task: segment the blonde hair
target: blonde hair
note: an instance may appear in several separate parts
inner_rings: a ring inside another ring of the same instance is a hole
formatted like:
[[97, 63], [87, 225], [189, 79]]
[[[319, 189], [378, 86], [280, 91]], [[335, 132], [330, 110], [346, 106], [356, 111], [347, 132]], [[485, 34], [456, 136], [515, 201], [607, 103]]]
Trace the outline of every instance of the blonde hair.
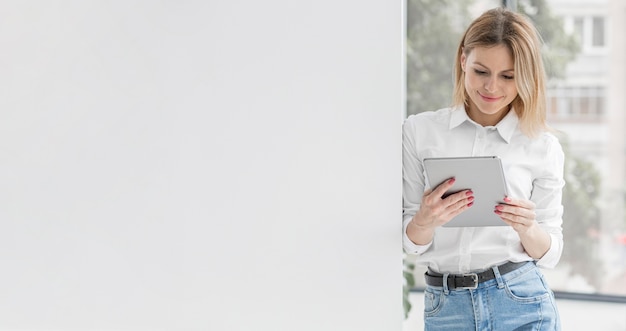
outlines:
[[522, 132], [531, 137], [543, 130], [549, 130], [546, 121], [546, 76], [540, 51], [542, 43], [541, 37], [531, 21], [520, 14], [499, 7], [487, 11], [471, 23], [462, 38], [457, 49], [455, 68], [455, 83], [453, 101], [453, 106], [469, 106], [469, 97], [465, 89], [464, 78], [464, 73], [461, 67], [461, 57], [464, 52], [467, 57], [475, 47], [491, 47], [499, 45], [504, 45], [512, 52], [514, 63], [514, 74], [518, 95], [511, 103], [519, 118]]

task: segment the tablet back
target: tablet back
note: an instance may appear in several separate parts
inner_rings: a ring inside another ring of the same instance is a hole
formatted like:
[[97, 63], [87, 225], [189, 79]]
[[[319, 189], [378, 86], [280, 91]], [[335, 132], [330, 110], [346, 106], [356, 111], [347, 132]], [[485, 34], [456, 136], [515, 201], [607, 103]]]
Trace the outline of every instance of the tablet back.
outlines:
[[506, 184], [500, 158], [493, 156], [485, 157], [468, 157], [428, 158], [424, 159], [424, 167], [428, 182], [433, 189], [446, 180], [452, 177], [456, 179], [454, 185], [444, 196], [470, 188], [474, 193], [474, 205], [447, 223], [443, 227], [469, 227], [492, 226], [503, 226], [507, 225], [494, 213], [495, 207], [498, 203], [504, 203], [503, 199], [507, 194]]

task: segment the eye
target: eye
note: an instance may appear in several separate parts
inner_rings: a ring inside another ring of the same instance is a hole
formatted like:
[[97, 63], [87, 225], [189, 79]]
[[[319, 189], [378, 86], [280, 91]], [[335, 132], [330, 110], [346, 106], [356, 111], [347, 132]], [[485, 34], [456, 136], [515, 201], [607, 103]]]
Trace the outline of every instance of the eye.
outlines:
[[509, 75], [502, 75], [503, 78], [507, 80], [513, 80], [514, 78], [513, 76]]
[[474, 72], [479, 75], [486, 75], [487, 73], [486, 71], [478, 70], [479, 69], [474, 69]]

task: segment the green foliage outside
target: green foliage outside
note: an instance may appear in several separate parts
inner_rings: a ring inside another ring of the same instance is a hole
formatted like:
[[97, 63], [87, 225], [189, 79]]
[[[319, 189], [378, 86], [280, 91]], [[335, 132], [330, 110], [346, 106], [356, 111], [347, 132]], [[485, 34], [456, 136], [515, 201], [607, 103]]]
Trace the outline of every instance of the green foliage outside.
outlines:
[[527, 15], [534, 23], [543, 39], [545, 44], [542, 50], [545, 65], [548, 77], [552, 81], [564, 78], [566, 65], [573, 60], [580, 51], [580, 47], [577, 39], [573, 36], [566, 34], [563, 28], [563, 22], [561, 18], [553, 16], [549, 7], [545, 0], [532, 0], [528, 1], [518, 1], [518, 11]]
[[414, 273], [415, 265], [405, 260], [404, 263], [404, 268], [403, 273], [404, 277], [403, 292], [403, 299], [404, 315], [405, 319], [407, 318], [412, 306], [409, 300], [409, 293], [411, 289], [415, 286], [415, 280]]
[[407, 0], [407, 40], [406, 44], [407, 92], [407, 115], [439, 109], [450, 105], [453, 86], [453, 67], [455, 52], [464, 29], [471, 21], [468, 9], [471, 0]]
[[[407, 0], [407, 7], [407, 107], [407, 115], [430, 111], [449, 106], [452, 100], [453, 80], [453, 68], [455, 53], [463, 31], [471, 21], [469, 10], [472, 0]], [[565, 154], [565, 175], [566, 185], [563, 192], [564, 218], [563, 229], [565, 244], [561, 262], [569, 265], [592, 285], [597, 286], [601, 263], [592, 249], [597, 243], [593, 234], [598, 228], [600, 211], [597, 205], [600, 183], [600, 176], [592, 164], [570, 153], [567, 138], [562, 136], [561, 140]], [[554, 82], [564, 78], [566, 65], [575, 58], [580, 49], [577, 40], [563, 31], [563, 23], [560, 18], [553, 16], [545, 0], [518, 1], [518, 11], [523, 12], [533, 20], [542, 36], [545, 43], [543, 54], [549, 81]], [[406, 317], [411, 308], [408, 299], [409, 290], [415, 282], [413, 273], [414, 265], [405, 258], [405, 271], [404, 309]], [[587, 268], [591, 264], [595, 268]]]
[[564, 248], [560, 263], [566, 263], [578, 274], [584, 277], [589, 284], [597, 288], [601, 280], [599, 276], [603, 274], [603, 265], [596, 248], [599, 244], [600, 219], [601, 215], [597, 202], [600, 192], [600, 175], [591, 163], [579, 157], [573, 156], [569, 151], [569, 143], [566, 137], [560, 138], [566, 156], [564, 176], [566, 183], [563, 192], [564, 213], [563, 218]]

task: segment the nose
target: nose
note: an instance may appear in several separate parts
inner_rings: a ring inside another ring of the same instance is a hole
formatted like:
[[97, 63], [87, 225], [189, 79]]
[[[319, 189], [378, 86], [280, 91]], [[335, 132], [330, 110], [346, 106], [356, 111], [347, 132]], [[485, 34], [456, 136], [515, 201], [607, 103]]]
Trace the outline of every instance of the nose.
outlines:
[[486, 79], [484, 87], [486, 91], [491, 92], [495, 92], [497, 87], [496, 86], [496, 77], [490, 76]]

